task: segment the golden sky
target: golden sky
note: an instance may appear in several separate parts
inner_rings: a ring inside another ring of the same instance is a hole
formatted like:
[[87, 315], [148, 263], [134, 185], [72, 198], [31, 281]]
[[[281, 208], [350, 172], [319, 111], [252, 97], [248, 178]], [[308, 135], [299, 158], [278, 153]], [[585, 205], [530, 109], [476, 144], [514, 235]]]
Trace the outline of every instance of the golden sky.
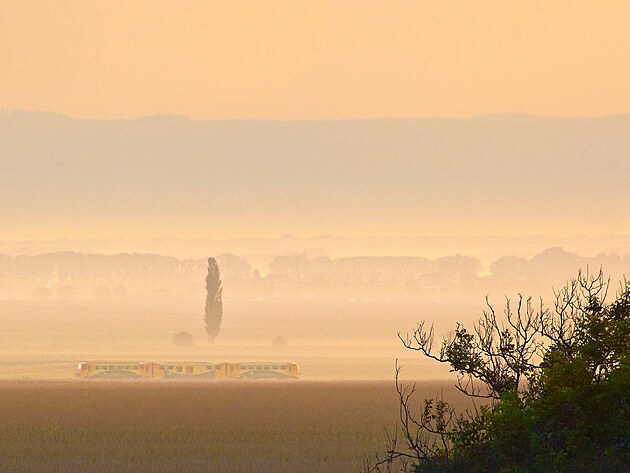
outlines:
[[129, 118], [160, 113], [173, 113], [199, 118], [309, 119], [432, 116], [463, 117], [492, 113], [509, 112], [549, 115], [596, 115], [630, 112], [630, 1], [494, 1], [314, 1], [158, 1], [108, 1], [0, 0], [0, 108], [50, 111], [91, 118]]

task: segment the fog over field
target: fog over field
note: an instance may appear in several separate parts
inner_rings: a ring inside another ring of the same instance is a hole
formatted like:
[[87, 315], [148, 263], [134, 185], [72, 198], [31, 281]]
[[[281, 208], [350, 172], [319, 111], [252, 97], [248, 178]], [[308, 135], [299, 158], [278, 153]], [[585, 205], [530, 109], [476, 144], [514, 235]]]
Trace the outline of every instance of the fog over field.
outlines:
[[[203, 329], [204, 280], [207, 270], [206, 259], [183, 259], [153, 254], [115, 254], [50, 253], [33, 256], [0, 256], [0, 313], [5, 329], [0, 333], [2, 377], [71, 378], [76, 362], [86, 359], [168, 359], [228, 361], [287, 359], [299, 361], [305, 379], [392, 379], [395, 357], [405, 364], [405, 376], [423, 379], [446, 378], [446, 370], [403, 349], [396, 333], [410, 331], [419, 320], [429, 319], [442, 334], [453, 329], [457, 321], [470, 324], [482, 314], [485, 294], [500, 308], [506, 296], [514, 298], [519, 292], [553, 301], [552, 287], [558, 288], [581, 268], [604, 269], [617, 280], [630, 273], [630, 254], [620, 255], [613, 253], [586, 257], [554, 247], [528, 258], [506, 256], [493, 261], [485, 272], [479, 258], [461, 255], [432, 258], [414, 257], [331, 257], [303, 253], [276, 255], [262, 272], [242, 257], [227, 253], [217, 256], [223, 284], [224, 315], [220, 336], [210, 344]], [[173, 346], [171, 336], [183, 330], [193, 335], [194, 346]], [[287, 346], [273, 346], [273, 339], [281, 336]]]
[[[395, 357], [405, 359], [407, 376], [419, 378], [445, 377], [447, 372], [403, 349], [396, 333], [410, 331], [419, 320], [430, 319], [443, 333], [452, 330], [456, 321], [472, 323], [481, 313], [486, 295], [498, 306], [519, 292], [551, 299], [552, 292], [581, 268], [603, 269], [616, 279], [630, 272], [627, 182], [629, 172], [630, 118], [626, 115], [591, 118], [548, 118], [520, 115], [497, 115], [467, 119], [349, 120], [322, 121], [201, 121], [175, 116], [157, 116], [131, 120], [84, 120], [48, 113], [14, 111], [0, 115], [0, 211], [5, 218], [0, 239], [0, 298], [3, 377], [71, 377], [77, 361], [96, 358], [131, 359], [241, 360], [289, 359], [301, 362], [305, 379], [391, 379]], [[224, 288], [224, 319], [219, 337], [210, 345], [203, 330], [204, 281], [208, 256], [217, 257]], [[194, 347], [174, 347], [170, 338], [180, 330], [192, 334]], [[272, 340], [280, 335], [287, 346], [272, 347]]]

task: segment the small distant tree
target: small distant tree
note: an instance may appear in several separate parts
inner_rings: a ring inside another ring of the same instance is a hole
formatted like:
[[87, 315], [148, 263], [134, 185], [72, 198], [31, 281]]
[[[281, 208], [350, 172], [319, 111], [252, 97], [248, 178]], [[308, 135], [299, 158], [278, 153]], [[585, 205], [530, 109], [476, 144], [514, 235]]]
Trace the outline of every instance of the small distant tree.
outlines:
[[33, 297], [38, 300], [46, 300], [50, 298], [52, 294], [51, 290], [46, 287], [38, 287], [33, 293]]
[[75, 293], [75, 287], [70, 284], [66, 283], [67, 284], [60, 285], [57, 289], [57, 294], [60, 298], [67, 299], [74, 297]]
[[173, 335], [172, 340], [172, 344], [176, 346], [194, 346], [194, 340], [191, 334], [187, 332], [183, 331], [182, 332], [178, 332]]
[[276, 348], [280, 348], [288, 346], [288, 344], [286, 340], [280, 335], [279, 335], [273, 339], [272, 340], [272, 346]]
[[123, 298], [127, 297], [127, 290], [125, 286], [121, 284], [116, 286], [115, 286], [112, 291], [112, 295], [115, 297], [119, 298]]
[[204, 319], [206, 332], [211, 342], [219, 335], [223, 314], [222, 297], [222, 288], [220, 276], [220, 271], [217, 262], [215, 258], [210, 257], [208, 260], [208, 273], [206, 279], [206, 290], [205, 315]]
[[112, 294], [108, 287], [104, 285], [98, 285], [95, 289], [94, 294], [95, 298], [100, 300], [104, 300], [110, 298]]

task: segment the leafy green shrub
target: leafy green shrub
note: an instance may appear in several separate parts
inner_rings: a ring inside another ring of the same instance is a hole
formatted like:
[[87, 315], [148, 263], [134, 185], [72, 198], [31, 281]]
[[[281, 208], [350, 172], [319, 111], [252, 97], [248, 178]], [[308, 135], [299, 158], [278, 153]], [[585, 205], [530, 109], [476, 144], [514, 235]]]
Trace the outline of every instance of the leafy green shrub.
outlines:
[[399, 385], [397, 368], [396, 384], [401, 400], [401, 433], [404, 440], [402, 449], [397, 439], [391, 444], [386, 457], [376, 462], [370, 471], [379, 471], [396, 460], [407, 460], [406, 469], [417, 473], [476, 472], [499, 473], [550, 472], [583, 473], [630, 472], [630, 283], [624, 282], [614, 301], [606, 303], [609, 284], [601, 272], [595, 276], [580, 274], [557, 294], [553, 310], [547, 309], [542, 303], [535, 309], [530, 300], [520, 296], [515, 307], [507, 300], [505, 320], [501, 320], [490, 305], [471, 332], [459, 324], [452, 338], [444, 340], [438, 354], [433, 351], [434, 328], [426, 330], [422, 322], [411, 336], [402, 339], [405, 346], [439, 362], [449, 364], [458, 375], [458, 389], [468, 397], [488, 400], [473, 412], [456, 413], [443, 403], [438, 410], [437, 405], [426, 400], [420, 415], [414, 411], [407, 389]]

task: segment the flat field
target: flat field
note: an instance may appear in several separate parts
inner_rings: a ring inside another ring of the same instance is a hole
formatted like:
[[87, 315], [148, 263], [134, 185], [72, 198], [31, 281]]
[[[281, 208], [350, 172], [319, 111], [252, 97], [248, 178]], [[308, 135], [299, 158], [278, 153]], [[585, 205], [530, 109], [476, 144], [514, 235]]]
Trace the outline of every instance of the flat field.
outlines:
[[[102, 381], [0, 381], [0, 472], [156, 472], [302, 472], [359, 472], [363, 461], [383, 449], [386, 429], [391, 431], [396, 421], [398, 408], [394, 382], [264, 381], [253, 382], [227, 380], [210, 382]], [[446, 399], [461, 399], [449, 383], [425, 381], [418, 384], [418, 401], [442, 391]]]

